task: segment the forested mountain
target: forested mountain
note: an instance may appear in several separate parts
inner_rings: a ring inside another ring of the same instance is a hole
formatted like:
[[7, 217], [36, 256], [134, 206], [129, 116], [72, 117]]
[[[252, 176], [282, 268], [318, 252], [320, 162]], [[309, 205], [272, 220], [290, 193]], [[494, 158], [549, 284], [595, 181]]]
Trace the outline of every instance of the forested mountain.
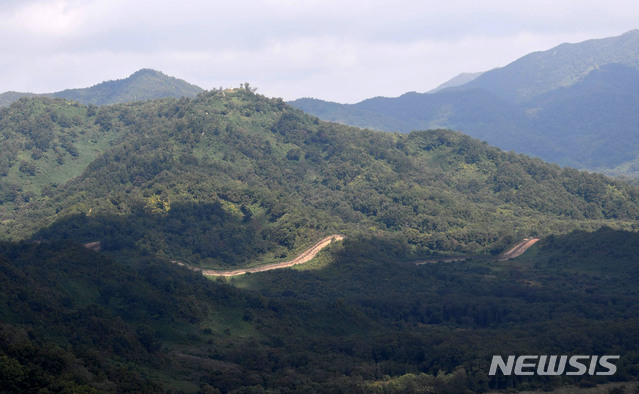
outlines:
[[512, 238], [575, 228], [595, 228], [604, 224], [629, 228], [639, 216], [639, 191], [603, 176], [564, 169], [522, 156], [506, 153], [458, 133], [442, 130], [416, 132], [406, 135], [368, 131], [322, 122], [288, 106], [280, 100], [266, 99], [247, 88], [207, 92], [192, 100], [167, 100], [89, 108], [59, 99], [23, 99], [0, 113], [4, 149], [2, 153], [2, 209], [0, 218], [10, 225], [3, 228], [4, 237], [44, 239], [68, 238], [83, 242], [103, 241], [105, 248], [116, 251], [135, 250], [215, 266], [230, 266], [266, 258], [283, 257], [328, 233], [371, 231], [402, 234], [409, 248], [423, 254], [439, 252], [499, 252]]
[[[103, 105], [136, 101], [140, 101], [171, 97], [177, 98], [182, 97], [193, 97], [204, 90], [179, 79], [168, 76], [158, 71], [147, 69], [143, 69], [136, 72], [127, 78], [113, 81], [107, 81], [88, 88], [74, 89], [69, 89], [54, 93], [42, 94], [41, 96], [73, 100], [84, 104]], [[21, 97], [27, 97], [36, 95], [29, 93], [7, 92], [0, 94], [0, 107], [7, 106]]]
[[[622, 182], [503, 151], [460, 133], [442, 129], [399, 134], [372, 131], [321, 121], [278, 100], [262, 97], [246, 83], [242, 88], [204, 92], [191, 99], [164, 99], [96, 107], [57, 98], [23, 98], [0, 111], [0, 237], [0, 384], [0, 391], [59, 391], [312, 392], [479, 392], [510, 387], [548, 389], [567, 384], [589, 386], [612, 381], [600, 376], [506, 379], [485, 374], [492, 354], [568, 354], [622, 354], [614, 380], [627, 381], [637, 372], [637, 267], [632, 257], [636, 255], [639, 190]], [[329, 234], [344, 234], [345, 240], [329, 246], [312, 262], [293, 269], [248, 274], [239, 278], [210, 280], [174, 262], [203, 267], [239, 267], [287, 259]], [[497, 262], [497, 254], [527, 236], [545, 237], [530, 252], [515, 261]], [[464, 262], [414, 264], [447, 256], [464, 256]], [[99, 241], [99, 253], [81, 246]], [[583, 246], [582, 259], [569, 258]]]
[[637, 134], [636, 112], [638, 95], [636, 87], [639, 83], [639, 31], [632, 31], [619, 37], [588, 41], [577, 44], [564, 44], [544, 52], [530, 54], [504, 67], [486, 72], [466, 84], [430, 93], [408, 93], [397, 98], [372, 98], [353, 105], [345, 105], [310, 99], [295, 100], [292, 105], [325, 120], [382, 130], [406, 132], [434, 127], [443, 127], [458, 130], [504, 149], [532, 155], [554, 163], [617, 175], [637, 176], [636, 165], [639, 149], [634, 141]]

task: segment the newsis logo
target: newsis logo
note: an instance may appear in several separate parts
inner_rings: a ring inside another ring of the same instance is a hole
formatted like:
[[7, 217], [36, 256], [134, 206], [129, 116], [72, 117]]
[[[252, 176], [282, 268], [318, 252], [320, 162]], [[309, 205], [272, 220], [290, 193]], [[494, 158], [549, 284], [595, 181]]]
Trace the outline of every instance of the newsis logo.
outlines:
[[537, 375], [548, 375], [552, 376], [563, 375], [584, 375], [587, 373], [590, 375], [612, 375], [616, 373], [618, 367], [610, 361], [619, 359], [620, 355], [605, 355], [600, 357], [595, 355], [575, 355], [571, 356], [563, 355], [559, 356], [555, 355], [524, 355], [517, 357], [514, 355], [508, 355], [506, 362], [500, 355], [494, 355], [492, 359], [489, 375], [493, 376], [497, 374], [497, 370], [500, 369], [502, 374], [508, 376], [513, 374], [518, 376]]

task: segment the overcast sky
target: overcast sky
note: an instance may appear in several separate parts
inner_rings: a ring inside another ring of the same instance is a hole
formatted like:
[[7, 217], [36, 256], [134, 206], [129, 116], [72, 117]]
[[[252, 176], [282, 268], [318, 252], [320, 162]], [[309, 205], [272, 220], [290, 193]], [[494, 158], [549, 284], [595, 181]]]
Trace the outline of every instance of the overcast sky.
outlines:
[[203, 88], [234, 87], [247, 81], [265, 96], [289, 99], [312, 97], [341, 102], [356, 102], [372, 96], [396, 96], [409, 91], [425, 92], [462, 72], [475, 72], [503, 66], [530, 52], [549, 49], [562, 43], [614, 36], [639, 27], [639, 8], [634, 0], [522, 0], [440, 0], [435, 2], [420, 0], [367, 1], [297, 0], [165, 1], [137, 0], [0, 0], [0, 93], [9, 90], [40, 93], [91, 86], [103, 81], [124, 78], [141, 68], [152, 68], [195, 84]]

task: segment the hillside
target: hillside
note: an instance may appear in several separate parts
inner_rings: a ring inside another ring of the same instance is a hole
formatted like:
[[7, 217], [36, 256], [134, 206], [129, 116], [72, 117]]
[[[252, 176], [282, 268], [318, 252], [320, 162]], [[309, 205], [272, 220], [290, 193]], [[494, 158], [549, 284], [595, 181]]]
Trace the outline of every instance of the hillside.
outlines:
[[[127, 78], [113, 81], [107, 81], [88, 88], [74, 89], [69, 89], [58, 92], [39, 95], [52, 98], [61, 98], [76, 101], [86, 105], [104, 105], [136, 101], [141, 101], [172, 97], [176, 98], [183, 97], [194, 97], [204, 90], [196, 86], [179, 79], [168, 76], [158, 71], [147, 69], [143, 69], [136, 72]], [[7, 106], [22, 97], [27, 97], [36, 95], [29, 93], [7, 92], [0, 94], [0, 107]]]
[[161, 349], [163, 342], [185, 340], [189, 333], [183, 328], [201, 322], [219, 302], [197, 302], [195, 297], [214, 300], [220, 290], [227, 295], [233, 294], [218, 288], [202, 277], [166, 264], [138, 259], [139, 270], [119, 263], [76, 244], [64, 242], [55, 244], [16, 244], [0, 243], [0, 392], [36, 392], [43, 388], [57, 391], [96, 392], [158, 392], [168, 377], [150, 371], [170, 370], [170, 355]]
[[632, 31], [619, 37], [588, 41], [577, 44], [565, 44], [547, 51], [528, 55], [502, 68], [486, 72], [466, 84], [430, 93], [408, 93], [396, 98], [372, 98], [356, 104], [345, 105], [306, 98], [294, 101], [291, 105], [324, 120], [381, 130], [405, 132], [440, 127], [455, 129], [499, 147], [541, 158], [552, 163], [637, 178], [636, 163], [639, 151], [635, 142], [637, 131], [637, 86], [639, 82], [639, 65], [636, 59], [639, 52], [639, 31]]
[[607, 172], [611, 169], [636, 159], [639, 155], [637, 148], [639, 142], [638, 137], [639, 115], [636, 110], [639, 106], [639, 70], [618, 64], [609, 64], [591, 72], [581, 81], [568, 88], [562, 88], [539, 96], [527, 103], [525, 109], [529, 115], [529, 134], [536, 130], [538, 136], [552, 142], [554, 151], [547, 152], [542, 148], [538, 148], [539, 155], [543, 158], [562, 157], [565, 164]]
[[286, 259], [326, 235], [374, 232], [397, 235], [416, 256], [437, 253], [498, 253], [513, 239], [579, 228], [592, 229], [605, 225], [630, 229], [639, 215], [639, 190], [602, 176], [566, 169], [500, 150], [458, 133], [442, 130], [415, 132], [407, 135], [380, 133], [321, 122], [275, 99], [268, 99], [247, 88], [209, 92], [192, 99], [173, 99], [96, 108], [82, 106], [59, 99], [25, 99], [0, 112], [4, 144], [10, 148], [2, 151], [2, 204], [3, 238], [72, 239], [84, 243], [101, 241], [105, 250], [113, 253], [154, 255], [215, 268]]

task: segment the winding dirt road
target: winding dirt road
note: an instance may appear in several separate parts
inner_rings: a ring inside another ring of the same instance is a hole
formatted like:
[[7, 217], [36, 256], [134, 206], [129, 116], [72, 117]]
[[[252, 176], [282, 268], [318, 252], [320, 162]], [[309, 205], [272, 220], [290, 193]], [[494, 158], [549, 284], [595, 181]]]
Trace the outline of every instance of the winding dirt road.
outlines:
[[200, 271], [204, 276], [234, 276], [249, 273], [261, 272], [290, 267], [299, 264], [306, 263], [315, 257], [317, 253], [334, 241], [338, 241], [344, 238], [342, 235], [331, 235], [321, 240], [298, 256], [293, 260], [265, 265], [256, 267], [232, 270], [220, 270], [202, 269], [181, 263], [177, 262], [176, 263], [187, 267], [196, 271]]
[[[299, 264], [305, 263], [311, 260], [324, 248], [334, 241], [338, 241], [345, 238], [341, 235], [331, 235], [321, 240], [292, 260], [249, 268], [230, 270], [221, 270], [203, 269], [196, 267], [177, 261], [172, 262], [201, 273], [206, 276], [222, 276], [226, 277], [252, 273], [261, 272], [290, 267]], [[539, 241], [539, 238], [525, 238], [525, 239], [503, 254], [497, 261], [503, 261], [517, 257], [524, 253], [526, 250]], [[420, 261], [414, 263], [418, 265], [444, 261], [444, 262], [465, 260], [469, 256], [459, 256], [455, 257]]]

